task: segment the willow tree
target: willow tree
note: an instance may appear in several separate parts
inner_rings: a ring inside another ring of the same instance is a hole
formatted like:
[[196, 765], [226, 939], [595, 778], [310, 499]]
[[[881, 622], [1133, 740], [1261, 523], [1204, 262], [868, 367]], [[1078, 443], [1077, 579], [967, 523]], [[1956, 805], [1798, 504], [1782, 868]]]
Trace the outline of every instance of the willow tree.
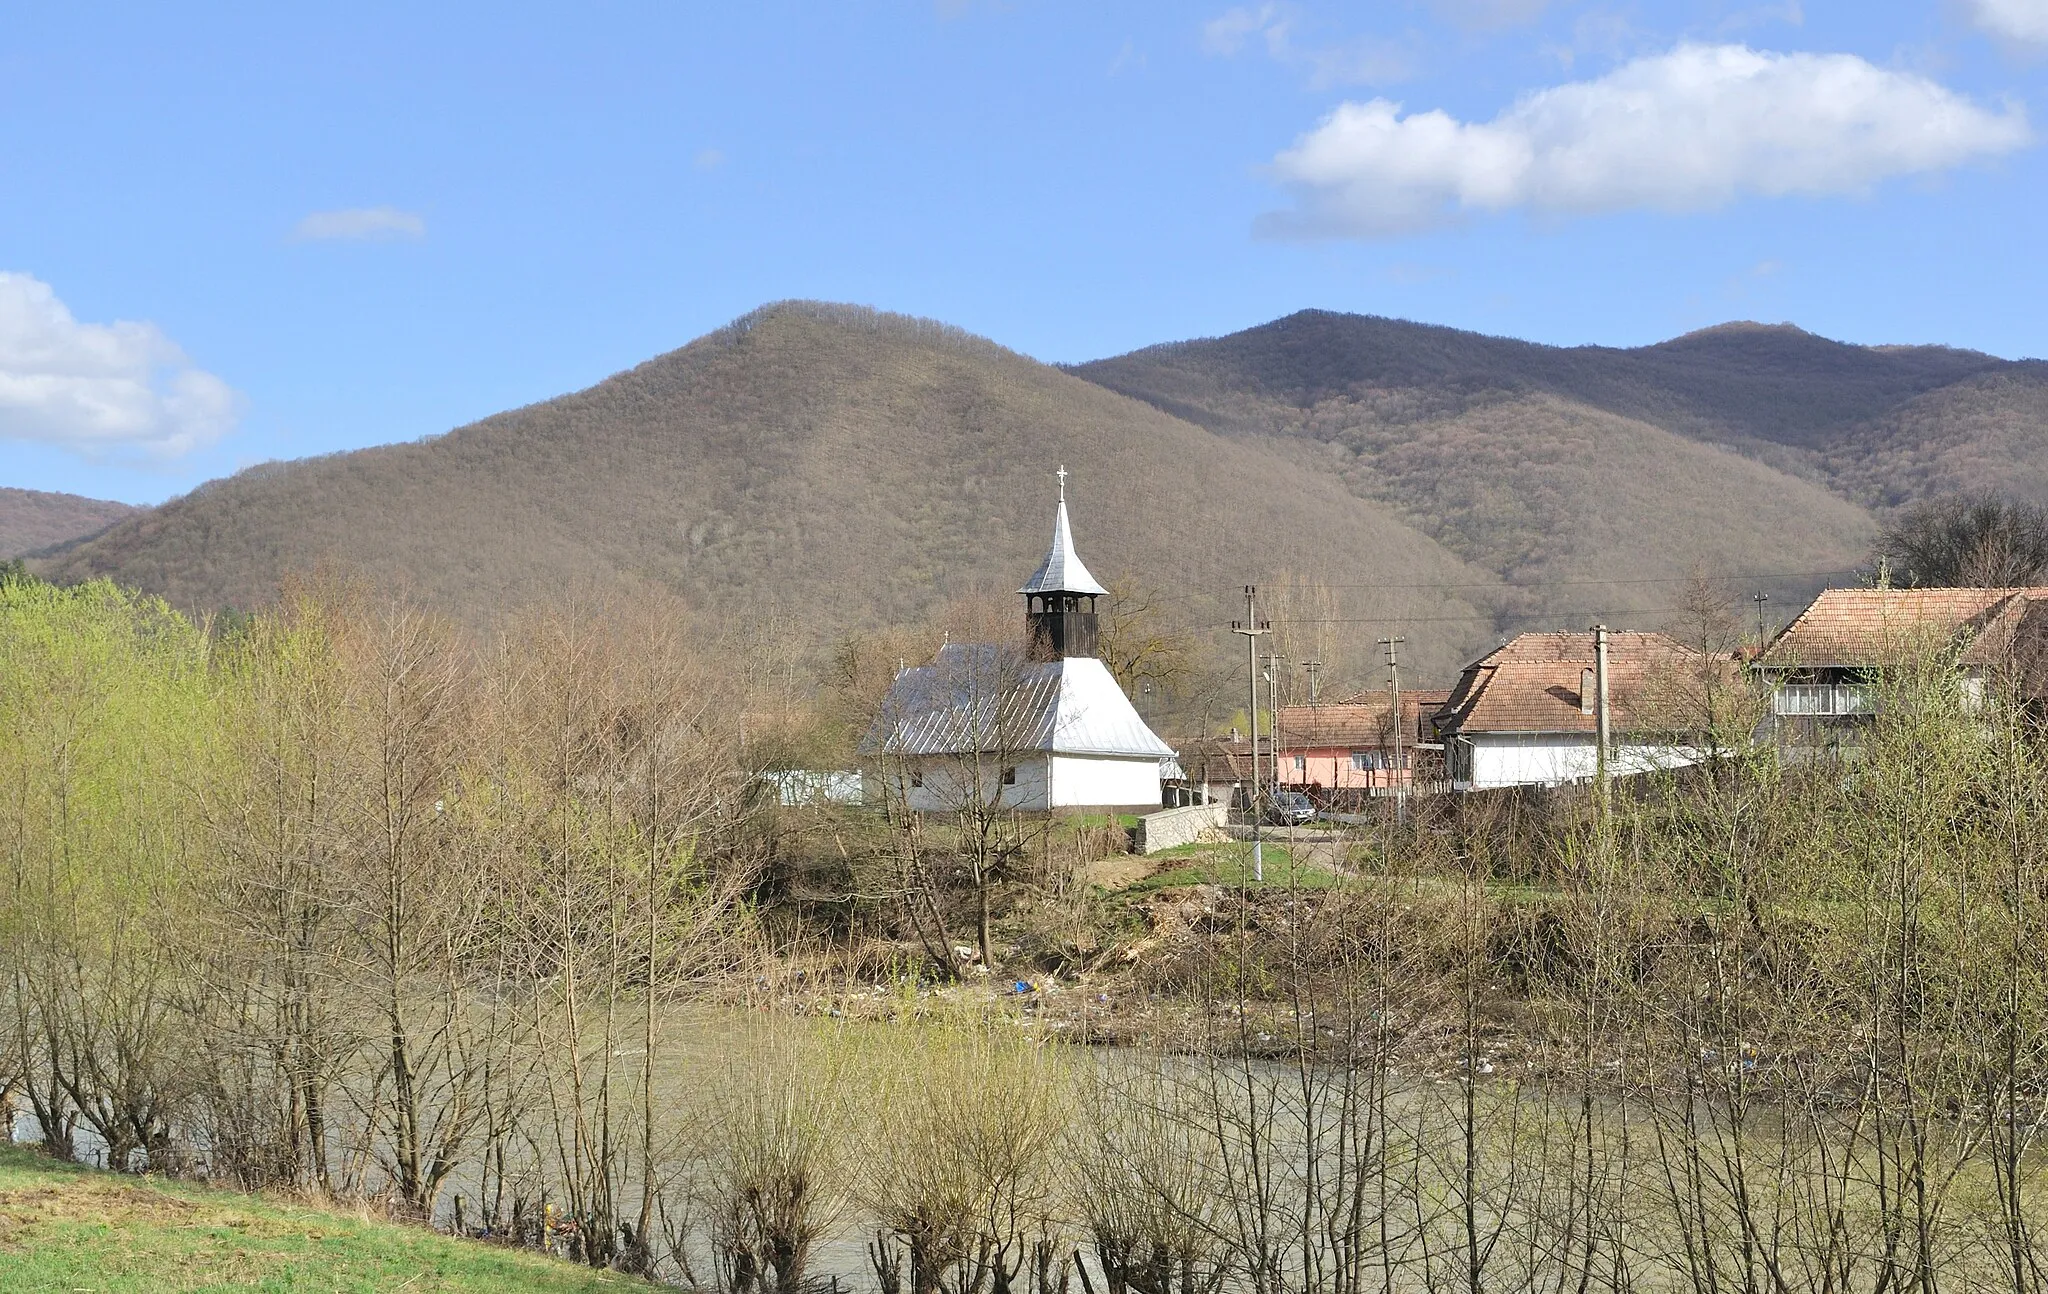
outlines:
[[186, 965], [184, 939], [195, 896], [187, 880], [197, 837], [192, 789], [208, 775], [209, 749], [203, 738], [210, 690], [205, 635], [162, 603], [95, 582], [67, 590], [28, 579], [0, 581], [0, 958], [4, 958], [7, 1038], [1, 1076], [25, 1097], [51, 1150], [69, 1156], [80, 1123], [97, 1135], [111, 1167], [172, 1167], [174, 1125], [192, 1097], [190, 1053], [196, 1041], [174, 1012]]

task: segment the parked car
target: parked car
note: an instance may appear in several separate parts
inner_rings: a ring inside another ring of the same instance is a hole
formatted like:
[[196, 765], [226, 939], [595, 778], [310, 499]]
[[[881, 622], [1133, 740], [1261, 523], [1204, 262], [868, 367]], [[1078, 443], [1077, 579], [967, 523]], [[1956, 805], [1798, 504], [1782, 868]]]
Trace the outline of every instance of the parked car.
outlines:
[[1312, 822], [1317, 816], [1316, 806], [1307, 794], [1298, 791], [1280, 790], [1272, 793], [1268, 802], [1266, 820], [1275, 825], [1298, 826]]

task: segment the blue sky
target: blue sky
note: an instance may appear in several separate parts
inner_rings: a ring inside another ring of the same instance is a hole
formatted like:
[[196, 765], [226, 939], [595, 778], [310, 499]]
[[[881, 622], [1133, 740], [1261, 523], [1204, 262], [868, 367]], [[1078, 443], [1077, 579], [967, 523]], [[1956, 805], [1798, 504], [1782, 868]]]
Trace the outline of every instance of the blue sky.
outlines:
[[250, 464], [417, 437], [592, 383], [778, 297], [848, 300], [948, 320], [1047, 361], [1084, 360], [1159, 341], [1231, 331], [1309, 306], [1393, 315], [1557, 343], [1640, 344], [1734, 317], [1787, 321], [1854, 342], [1946, 342], [2009, 356], [2048, 356], [2048, 270], [2039, 251], [2048, 186], [2048, 0], [1699, 1], [1387, 0], [1377, 3], [750, 2], [746, 4], [14, 6], [0, 39], [0, 483], [149, 503]]

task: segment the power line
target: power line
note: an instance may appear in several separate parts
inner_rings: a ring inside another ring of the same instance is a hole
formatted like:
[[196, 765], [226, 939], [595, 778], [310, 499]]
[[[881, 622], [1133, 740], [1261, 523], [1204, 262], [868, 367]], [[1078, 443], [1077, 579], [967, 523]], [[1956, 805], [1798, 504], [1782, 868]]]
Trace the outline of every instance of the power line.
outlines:
[[[1504, 581], [1489, 583], [1331, 583], [1310, 580], [1303, 585], [1307, 588], [1369, 590], [1432, 590], [1475, 589], [1509, 591], [1532, 588], [1619, 585], [1657, 585], [1690, 583], [1702, 576], [1690, 576], [1563, 580]], [[1757, 581], [1823, 578], [1829, 576], [1859, 574], [1863, 568], [1853, 567], [1822, 571], [1764, 573], [1707, 574], [1703, 577], [1711, 582]]]
[[1319, 617], [1273, 617], [1268, 623], [1287, 625], [1325, 624], [1330, 625], [1369, 625], [1447, 623], [1495, 623], [1504, 619], [1559, 619], [1574, 620], [1589, 616], [1627, 615], [1632, 616], [1675, 614], [1691, 609], [1684, 607], [1628, 607], [1554, 611], [1550, 610], [1504, 611], [1496, 615], [1450, 616], [1417, 616], [1395, 615], [1335, 618]]

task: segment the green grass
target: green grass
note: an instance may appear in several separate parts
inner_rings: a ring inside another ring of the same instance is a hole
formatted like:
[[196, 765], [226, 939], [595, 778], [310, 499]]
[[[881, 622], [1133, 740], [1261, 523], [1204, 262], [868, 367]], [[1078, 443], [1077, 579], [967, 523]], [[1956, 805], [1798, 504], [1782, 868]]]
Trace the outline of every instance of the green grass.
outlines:
[[1134, 830], [1140, 822], [1140, 815], [1130, 814], [1082, 813], [1066, 817], [1062, 820], [1075, 829], [1082, 829], [1115, 826]]
[[[1160, 852], [1162, 858], [1186, 861], [1180, 866], [1158, 872], [1130, 886], [1125, 893], [1141, 893], [1169, 888], [1202, 885], [1220, 885], [1235, 888], [1244, 887], [1251, 864], [1250, 844], [1235, 842], [1228, 845], [1190, 845]], [[1330, 871], [1306, 864], [1297, 864], [1287, 847], [1268, 842], [1263, 849], [1264, 879], [1252, 888], [1326, 888], [1337, 879]]]
[[540, 1255], [442, 1236], [428, 1230], [191, 1184], [117, 1175], [49, 1161], [22, 1149], [0, 1147], [0, 1289], [13, 1294], [91, 1290], [103, 1294], [250, 1289], [269, 1291], [549, 1292], [650, 1288], [634, 1278], [589, 1270]]

